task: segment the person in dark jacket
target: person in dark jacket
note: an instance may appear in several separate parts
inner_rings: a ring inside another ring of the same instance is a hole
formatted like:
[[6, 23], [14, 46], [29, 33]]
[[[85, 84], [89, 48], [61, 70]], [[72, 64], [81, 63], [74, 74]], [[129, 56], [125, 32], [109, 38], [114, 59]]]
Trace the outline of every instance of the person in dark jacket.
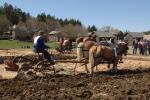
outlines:
[[136, 55], [138, 46], [138, 42], [137, 39], [134, 39], [132, 43], [133, 53], [133, 55]]
[[150, 56], [150, 38], [148, 41], [148, 46], [147, 44], [148, 48], [148, 52]]
[[45, 59], [46, 59], [52, 64], [54, 64], [54, 62], [52, 58], [52, 57], [47, 50], [47, 49], [50, 47], [46, 45], [44, 41], [43, 36], [44, 32], [43, 31], [39, 31], [37, 36], [34, 37], [34, 41], [33, 50], [34, 52], [43, 53]]

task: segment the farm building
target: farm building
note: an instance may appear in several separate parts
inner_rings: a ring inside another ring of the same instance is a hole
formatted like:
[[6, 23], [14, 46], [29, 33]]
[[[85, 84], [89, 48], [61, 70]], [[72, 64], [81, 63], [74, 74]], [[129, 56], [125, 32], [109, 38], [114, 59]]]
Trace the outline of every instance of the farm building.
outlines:
[[4, 33], [0, 35], [0, 40], [8, 39], [12, 39], [12, 34], [10, 34], [9, 30], [8, 32], [4, 32]]
[[14, 27], [9, 27], [9, 29], [6, 33], [5, 31], [3, 35], [2, 33], [2, 37], [1, 35], [0, 40], [1, 38], [4, 39], [9, 39], [16, 40], [27, 41], [31, 41], [32, 37], [34, 33], [35, 32], [30, 32], [25, 28], [20, 27], [15, 25], [15, 27], [13, 26]]
[[59, 33], [58, 35], [59, 31], [50, 31], [52, 32], [48, 33], [48, 41], [59, 41]]
[[51, 31], [51, 32], [47, 34], [48, 40], [49, 41], [59, 41], [60, 38], [64, 38], [60, 33], [60, 31]]
[[115, 36], [111, 33], [107, 32], [99, 31], [100, 32], [95, 32], [98, 38], [97, 37], [97, 41], [99, 41], [104, 40], [102, 39], [108, 40], [113, 37]]
[[150, 40], [150, 35], [144, 35], [144, 36], [143, 40], [144, 39]]
[[134, 32], [128, 32], [127, 37], [126, 35], [129, 45], [133, 45], [132, 44], [133, 39], [137, 39], [138, 41], [142, 39], [143, 39], [144, 35], [144, 33]]

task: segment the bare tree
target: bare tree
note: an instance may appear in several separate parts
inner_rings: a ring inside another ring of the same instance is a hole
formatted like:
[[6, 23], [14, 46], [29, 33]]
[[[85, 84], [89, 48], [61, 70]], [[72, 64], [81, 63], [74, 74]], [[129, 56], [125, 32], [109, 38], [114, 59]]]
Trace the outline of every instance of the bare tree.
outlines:
[[110, 26], [103, 26], [105, 27], [101, 27], [99, 31], [109, 32], [110, 33], [115, 34], [119, 33], [120, 30], [118, 29], [116, 29]]
[[67, 25], [62, 28], [61, 27], [62, 33], [61, 34], [66, 37], [73, 38], [75, 38], [81, 35], [82, 35], [82, 32], [83, 34], [86, 30], [80, 26], [79, 25], [73, 26], [72, 24], [68, 24], [70, 25]]

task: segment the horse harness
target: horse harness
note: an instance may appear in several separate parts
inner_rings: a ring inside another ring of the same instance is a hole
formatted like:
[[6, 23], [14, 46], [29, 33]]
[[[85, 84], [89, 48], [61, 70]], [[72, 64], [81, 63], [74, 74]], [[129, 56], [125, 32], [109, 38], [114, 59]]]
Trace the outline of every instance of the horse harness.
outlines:
[[[104, 54], [105, 46], [101, 45], [101, 52], [99, 56], [94, 56], [94, 58], [98, 59], [96, 58], [100, 58], [102, 61], [100, 62], [105, 63], [107, 61], [108, 61], [104, 56]], [[97, 48], [96, 46], [96, 50], [97, 52]]]
[[[96, 58], [100, 58], [101, 59], [101, 63], [105, 63], [109, 61], [109, 59], [105, 57], [104, 56], [105, 46], [102, 45], [101, 48], [101, 52], [99, 56], [94, 56], [94, 58], [98, 59]], [[114, 59], [116, 59], [116, 57], [112, 59], [111, 62], [114, 62]], [[96, 49], [97, 51], [97, 46]], [[118, 56], [118, 53], [117, 54]]]
[[85, 53], [84, 51], [88, 52], [90, 50], [88, 50], [83, 47], [78, 47], [76, 48], [81, 48], [82, 50], [81, 49], [83, 56], [83, 58], [87, 59], [89, 58], [86, 58]]

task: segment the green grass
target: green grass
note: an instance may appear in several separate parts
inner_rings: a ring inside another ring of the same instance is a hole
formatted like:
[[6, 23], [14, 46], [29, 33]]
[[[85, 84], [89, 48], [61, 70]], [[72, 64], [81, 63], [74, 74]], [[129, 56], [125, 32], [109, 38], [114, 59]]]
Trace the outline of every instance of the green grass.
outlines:
[[[25, 42], [13, 40], [0, 40], [0, 49], [14, 49], [21, 48], [23, 46], [30, 46], [31, 49], [33, 44], [32, 42]], [[57, 42], [50, 42], [46, 43], [47, 45], [53, 48], [55, 48], [59, 45], [58, 44]]]

